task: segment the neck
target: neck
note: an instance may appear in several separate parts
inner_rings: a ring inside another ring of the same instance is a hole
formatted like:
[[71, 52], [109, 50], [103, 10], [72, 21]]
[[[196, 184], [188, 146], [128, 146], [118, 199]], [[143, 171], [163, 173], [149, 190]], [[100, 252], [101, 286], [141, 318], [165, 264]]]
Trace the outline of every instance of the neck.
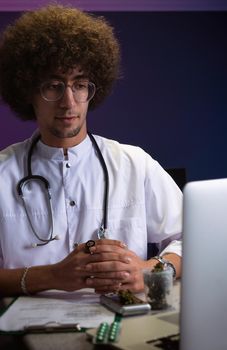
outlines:
[[51, 147], [62, 148], [65, 150], [63, 151], [67, 153], [67, 149], [75, 146], [79, 144], [85, 139], [87, 135], [87, 130], [86, 132], [80, 133], [72, 137], [59, 137], [52, 135], [45, 135], [45, 134], [41, 132], [41, 139], [43, 143]]

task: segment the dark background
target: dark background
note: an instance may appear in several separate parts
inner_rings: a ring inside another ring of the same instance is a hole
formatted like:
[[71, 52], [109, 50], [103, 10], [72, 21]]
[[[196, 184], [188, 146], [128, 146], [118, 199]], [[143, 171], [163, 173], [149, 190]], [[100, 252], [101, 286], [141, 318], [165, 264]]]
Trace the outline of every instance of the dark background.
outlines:
[[[122, 142], [141, 146], [166, 168], [175, 167], [185, 167], [187, 172], [187, 180], [194, 180], [227, 177], [227, 162], [226, 158], [227, 142], [226, 132], [227, 128], [227, 108], [226, 104], [227, 70], [227, 12], [173, 12], [101, 12], [97, 13], [105, 16], [114, 27], [122, 48], [122, 78], [116, 83], [112, 94], [103, 105], [93, 112], [89, 113], [88, 124], [90, 131]], [[28, 137], [35, 128], [35, 123], [18, 121], [6, 106], [0, 105], [0, 149]], [[21, 13], [11, 12], [0, 12], [0, 26], [1, 30]]]

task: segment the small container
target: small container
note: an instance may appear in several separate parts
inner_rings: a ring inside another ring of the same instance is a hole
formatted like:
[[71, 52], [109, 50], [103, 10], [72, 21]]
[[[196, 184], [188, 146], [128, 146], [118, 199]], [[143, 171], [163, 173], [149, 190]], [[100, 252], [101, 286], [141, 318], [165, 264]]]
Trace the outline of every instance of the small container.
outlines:
[[151, 310], [162, 310], [167, 309], [172, 307], [172, 300], [173, 278], [173, 270], [169, 267], [167, 267], [162, 270], [158, 269], [156, 272], [155, 268], [152, 270], [143, 270], [144, 285], [145, 293], [147, 301], [151, 305]]

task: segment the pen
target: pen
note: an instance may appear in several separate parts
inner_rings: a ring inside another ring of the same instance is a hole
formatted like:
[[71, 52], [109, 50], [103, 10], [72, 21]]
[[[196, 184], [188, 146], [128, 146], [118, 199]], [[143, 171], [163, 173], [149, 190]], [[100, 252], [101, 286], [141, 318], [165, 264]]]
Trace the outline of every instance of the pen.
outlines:
[[69, 324], [63, 324], [52, 322], [54, 323], [50, 323], [39, 325], [40, 324], [34, 325], [29, 325], [24, 327], [24, 329], [26, 332], [37, 333], [41, 333], [68, 332], [76, 332], [81, 331], [81, 327], [79, 323]]

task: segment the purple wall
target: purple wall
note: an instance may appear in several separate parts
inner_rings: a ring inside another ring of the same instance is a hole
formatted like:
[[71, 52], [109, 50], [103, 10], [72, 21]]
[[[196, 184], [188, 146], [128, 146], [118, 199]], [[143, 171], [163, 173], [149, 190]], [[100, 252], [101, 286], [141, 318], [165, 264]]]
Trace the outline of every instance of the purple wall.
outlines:
[[[72, 1], [64, 0], [59, 1], [59, 3], [68, 5], [70, 4], [81, 9], [89, 11], [181, 11], [188, 10], [186, 11], [213, 10], [227, 10], [227, 5], [226, 0], [161, 0], [163, 1], [157, 0], [70, 0]], [[34, 9], [40, 7], [49, 3], [51, 1], [45, 0], [19, 0], [1, 0], [0, 7], [0, 11], [21, 11]]]
[[[141, 146], [159, 161], [165, 167], [186, 167], [189, 180], [227, 177], [227, 163], [226, 159], [227, 139], [227, 105], [226, 101], [227, 81], [227, 12], [103, 12], [98, 14], [105, 15], [116, 29], [116, 33], [121, 43], [123, 59], [122, 64], [123, 78], [117, 82], [113, 94], [108, 99], [105, 104], [88, 116], [89, 129], [93, 132], [124, 142]], [[29, 136], [31, 132], [36, 127], [33, 123], [21, 122], [4, 106], [0, 106], [0, 148]], [[3, 28], [20, 14], [15, 12], [0, 13], [0, 24]]]

